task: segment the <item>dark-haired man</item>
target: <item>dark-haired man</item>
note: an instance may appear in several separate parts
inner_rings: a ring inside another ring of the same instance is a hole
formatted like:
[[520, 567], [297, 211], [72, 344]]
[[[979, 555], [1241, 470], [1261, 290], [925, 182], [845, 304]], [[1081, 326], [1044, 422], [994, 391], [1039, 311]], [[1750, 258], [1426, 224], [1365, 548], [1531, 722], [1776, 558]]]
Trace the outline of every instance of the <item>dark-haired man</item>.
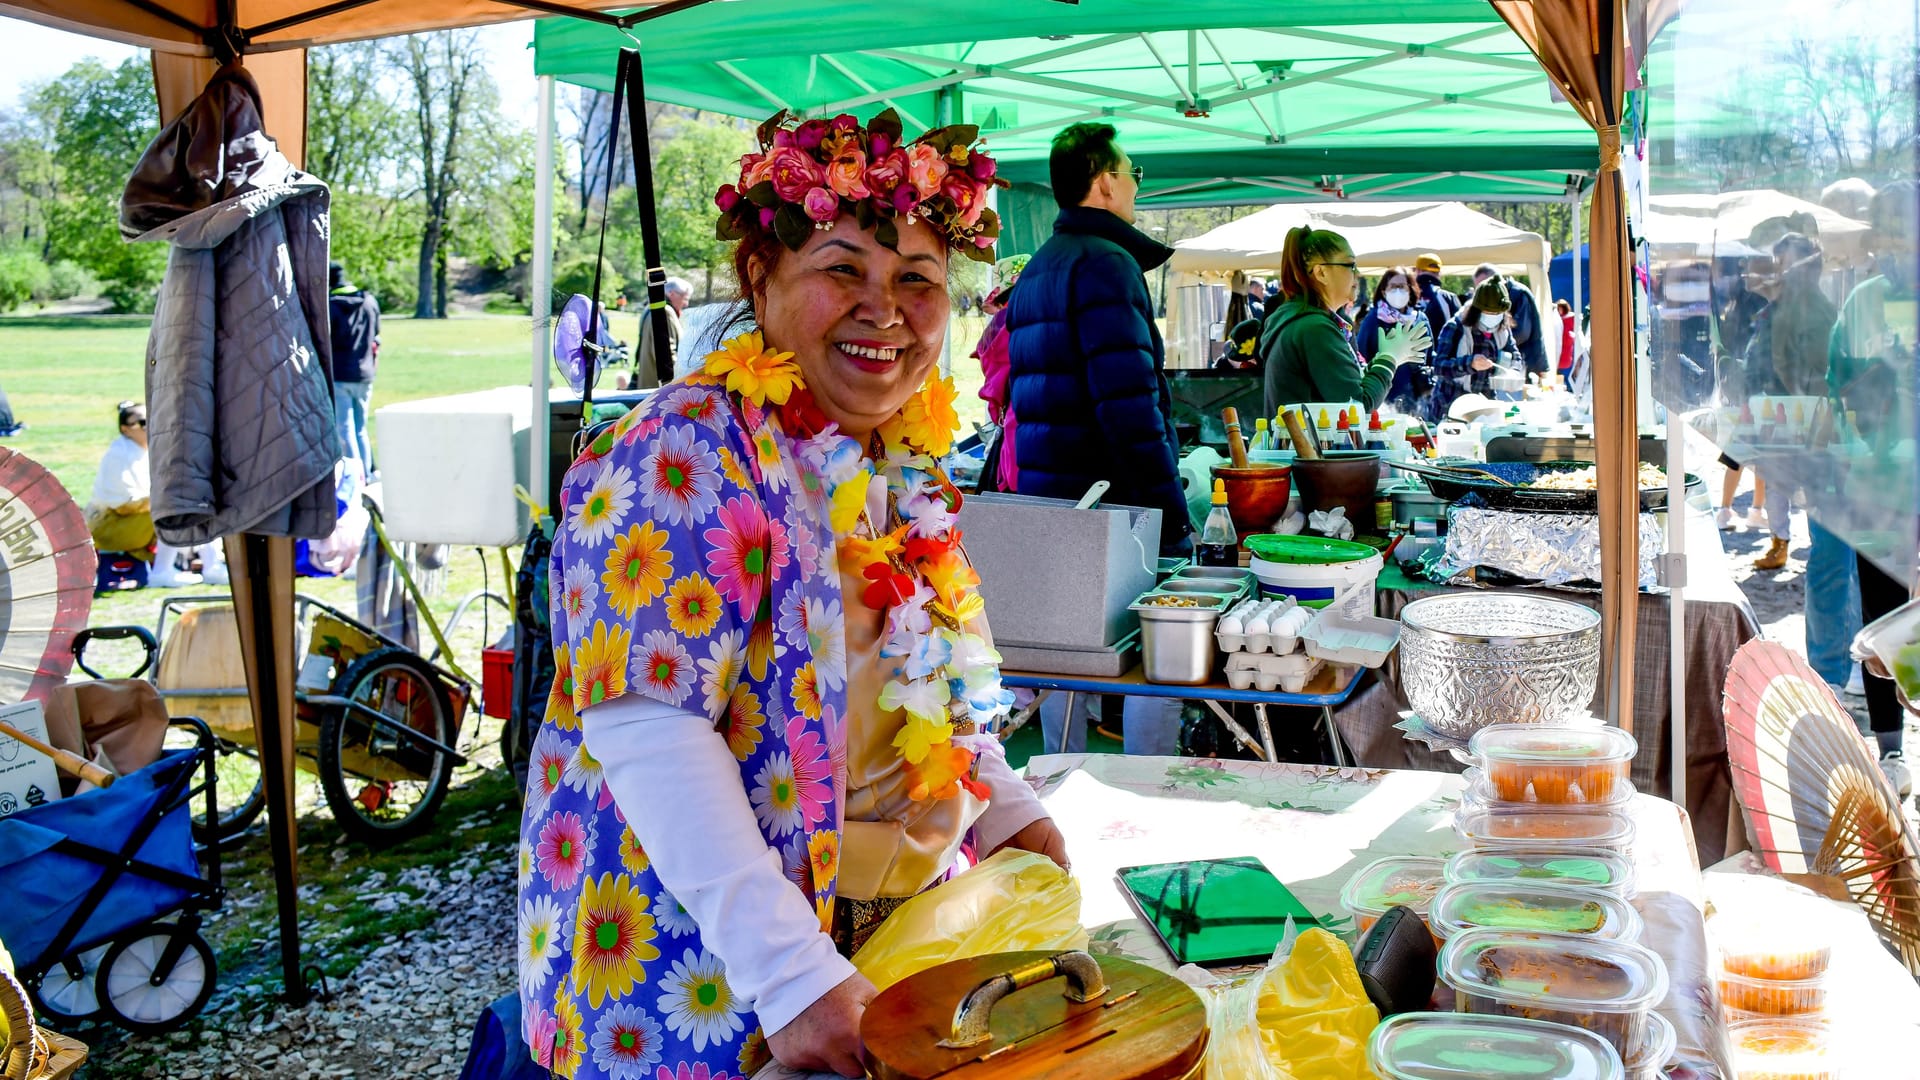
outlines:
[[[1143, 275], [1169, 260], [1173, 250], [1132, 227], [1141, 174], [1116, 141], [1112, 125], [1083, 122], [1066, 128], [1054, 138], [1049, 162], [1053, 193], [1060, 210], [1051, 237], [1029, 261], [1008, 307], [1011, 411], [1019, 422], [1016, 446], [1019, 494], [1078, 499], [1098, 480], [1111, 483], [1105, 502], [1161, 510], [1161, 554], [1190, 554], [1192, 528], [1180, 477], [1170, 389], [1164, 375], [1164, 347]], [[1177, 754], [1179, 714], [1177, 703], [1129, 698], [1124, 739], [1129, 753]], [[1049, 749], [1077, 749], [1080, 723], [1042, 713]]]

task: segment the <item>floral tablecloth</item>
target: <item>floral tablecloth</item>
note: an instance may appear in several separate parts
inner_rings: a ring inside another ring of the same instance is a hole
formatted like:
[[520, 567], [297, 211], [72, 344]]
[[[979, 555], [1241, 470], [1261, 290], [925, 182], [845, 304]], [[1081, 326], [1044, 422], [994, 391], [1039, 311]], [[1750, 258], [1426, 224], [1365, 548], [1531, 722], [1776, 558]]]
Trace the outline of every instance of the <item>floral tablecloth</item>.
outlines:
[[[1119, 954], [1171, 971], [1177, 965], [1146, 924], [1137, 918], [1114, 880], [1122, 866], [1249, 855], [1258, 856], [1312, 911], [1334, 917], [1333, 928], [1352, 933], [1339, 904], [1339, 892], [1352, 873], [1374, 859], [1397, 854], [1448, 854], [1462, 847], [1451, 826], [1463, 786], [1459, 775], [1270, 763], [1081, 754], [1040, 756], [1027, 763], [1026, 774], [1063, 832], [1083, 896], [1082, 916], [1096, 953]], [[1641, 795], [1630, 806], [1636, 830], [1637, 908], [1647, 924], [1643, 941], [1667, 961], [1672, 989], [1660, 1008], [1679, 1034], [1679, 1063], [1670, 1076], [1732, 1078], [1705, 939], [1701, 877], [1687, 816], [1670, 802]]]

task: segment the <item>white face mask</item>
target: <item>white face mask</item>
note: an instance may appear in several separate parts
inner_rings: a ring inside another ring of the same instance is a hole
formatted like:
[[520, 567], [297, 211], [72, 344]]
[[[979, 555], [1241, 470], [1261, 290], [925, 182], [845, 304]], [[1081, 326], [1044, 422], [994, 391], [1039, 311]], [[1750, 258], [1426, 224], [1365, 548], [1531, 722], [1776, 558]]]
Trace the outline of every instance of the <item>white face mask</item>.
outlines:
[[1504, 314], [1496, 313], [1483, 313], [1478, 318], [1478, 324], [1483, 331], [1492, 332], [1498, 329], [1503, 323], [1505, 318]]
[[1396, 310], [1402, 310], [1406, 308], [1409, 302], [1410, 296], [1409, 290], [1402, 288], [1391, 288], [1385, 291], [1384, 296], [1388, 303]]

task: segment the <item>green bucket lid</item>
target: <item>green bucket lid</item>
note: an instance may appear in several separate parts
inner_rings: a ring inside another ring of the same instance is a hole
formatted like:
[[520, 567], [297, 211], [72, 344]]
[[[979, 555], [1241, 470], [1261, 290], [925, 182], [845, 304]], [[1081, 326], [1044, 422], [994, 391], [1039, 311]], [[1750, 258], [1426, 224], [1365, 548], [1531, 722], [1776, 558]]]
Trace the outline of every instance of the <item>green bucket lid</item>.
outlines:
[[1246, 538], [1244, 544], [1254, 556], [1266, 562], [1298, 565], [1354, 562], [1377, 556], [1380, 550], [1363, 543], [1303, 535], [1257, 534]]

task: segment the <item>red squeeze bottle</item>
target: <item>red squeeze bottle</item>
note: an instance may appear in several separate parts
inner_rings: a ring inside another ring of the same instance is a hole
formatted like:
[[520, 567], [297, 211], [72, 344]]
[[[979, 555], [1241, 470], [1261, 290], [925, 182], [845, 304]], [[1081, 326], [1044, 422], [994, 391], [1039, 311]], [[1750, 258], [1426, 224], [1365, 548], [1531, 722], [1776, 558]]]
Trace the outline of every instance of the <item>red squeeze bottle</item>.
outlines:
[[1750, 402], [1748, 403], [1743, 403], [1738, 422], [1743, 425], [1752, 425], [1755, 421]]
[[1370, 412], [1368, 427], [1368, 431], [1379, 431], [1383, 430], [1383, 426], [1378, 415], [1378, 411]]

